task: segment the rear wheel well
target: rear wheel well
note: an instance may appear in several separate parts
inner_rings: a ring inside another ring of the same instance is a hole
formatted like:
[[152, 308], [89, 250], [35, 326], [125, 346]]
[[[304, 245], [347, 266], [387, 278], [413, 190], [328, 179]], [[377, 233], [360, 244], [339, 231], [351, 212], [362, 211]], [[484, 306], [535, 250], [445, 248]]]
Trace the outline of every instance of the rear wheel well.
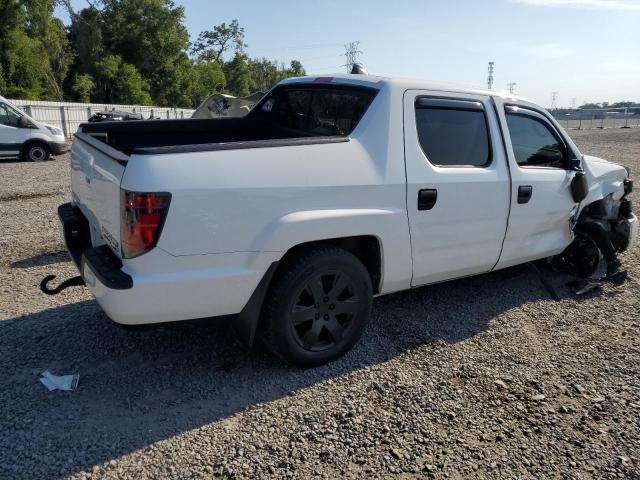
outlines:
[[280, 261], [276, 275], [290, 262], [304, 252], [308, 251], [317, 247], [330, 245], [348, 251], [360, 260], [367, 270], [370, 277], [374, 293], [379, 293], [382, 276], [382, 249], [381, 244], [378, 238], [372, 235], [363, 235], [361, 236], [352, 236], [308, 242], [296, 245], [287, 251]]

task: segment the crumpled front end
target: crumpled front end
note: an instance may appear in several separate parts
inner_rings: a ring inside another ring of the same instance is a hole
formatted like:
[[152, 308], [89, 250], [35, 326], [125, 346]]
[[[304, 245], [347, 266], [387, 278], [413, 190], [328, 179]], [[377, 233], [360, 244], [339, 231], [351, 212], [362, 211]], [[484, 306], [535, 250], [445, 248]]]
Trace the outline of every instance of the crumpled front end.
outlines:
[[584, 155], [583, 167], [588, 178], [589, 188], [589, 193], [586, 199], [582, 202], [583, 208], [580, 215], [579, 223], [594, 223], [599, 225], [606, 231], [615, 251], [620, 252], [624, 251], [636, 240], [638, 232], [638, 220], [633, 212], [633, 208], [629, 196], [633, 189], [633, 182], [629, 177], [629, 170], [622, 166], [597, 157]]
[[551, 264], [555, 269], [586, 278], [601, 278], [602, 264], [606, 265], [606, 278], [612, 278], [621, 272], [617, 254], [626, 250], [636, 241], [638, 234], [638, 220], [633, 211], [631, 200], [628, 198], [633, 189], [633, 183], [629, 176], [629, 171], [624, 167], [596, 157], [584, 156], [582, 165], [587, 182], [588, 193], [580, 203], [580, 210], [578, 218], [574, 220], [573, 232], [574, 240], [561, 254], [551, 258]]

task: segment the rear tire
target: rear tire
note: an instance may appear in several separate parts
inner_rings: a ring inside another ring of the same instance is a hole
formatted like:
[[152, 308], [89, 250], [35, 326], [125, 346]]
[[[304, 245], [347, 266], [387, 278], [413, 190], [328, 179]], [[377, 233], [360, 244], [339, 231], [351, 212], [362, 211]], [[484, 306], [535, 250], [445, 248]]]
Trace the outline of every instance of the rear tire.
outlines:
[[50, 151], [49, 147], [45, 144], [40, 142], [35, 142], [27, 145], [24, 151], [23, 155], [26, 160], [34, 162], [40, 162], [47, 161], [50, 156]]
[[372, 285], [368, 271], [357, 257], [346, 251], [333, 247], [321, 247], [305, 252], [295, 259], [282, 265], [283, 271], [277, 275], [268, 293], [264, 311], [263, 340], [268, 349], [280, 357], [298, 366], [309, 367], [321, 365], [339, 358], [351, 349], [362, 335], [367, 325], [372, 301]]

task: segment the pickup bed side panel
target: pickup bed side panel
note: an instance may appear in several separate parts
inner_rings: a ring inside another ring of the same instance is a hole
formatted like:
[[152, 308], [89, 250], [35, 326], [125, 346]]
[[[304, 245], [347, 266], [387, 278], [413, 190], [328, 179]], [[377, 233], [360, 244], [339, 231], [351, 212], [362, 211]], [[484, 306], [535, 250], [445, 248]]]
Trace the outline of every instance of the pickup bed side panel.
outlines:
[[[232, 281], [237, 283], [234, 305], [224, 309], [240, 311], [272, 261], [279, 260], [292, 246], [311, 241], [357, 235], [375, 235], [382, 245], [383, 265], [381, 293], [409, 288], [412, 268], [407, 214], [402, 125], [402, 101], [400, 95], [395, 101], [397, 108], [390, 109], [391, 99], [387, 90], [382, 89], [348, 141], [337, 143], [160, 155], [132, 154], [122, 180], [123, 188], [136, 191], [169, 191], [173, 196], [157, 249], [176, 258], [195, 257], [191, 262], [197, 276], [200, 262], [203, 267], [214, 258], [223, 255], [235, 255], [247, 269]], [[154, 270], [153, 262], [142, 262], [148, 254], [125, 263], [125, 268], [147, 273]], [[203, 293], [200, 302], [215, 302], [216, 293]]]

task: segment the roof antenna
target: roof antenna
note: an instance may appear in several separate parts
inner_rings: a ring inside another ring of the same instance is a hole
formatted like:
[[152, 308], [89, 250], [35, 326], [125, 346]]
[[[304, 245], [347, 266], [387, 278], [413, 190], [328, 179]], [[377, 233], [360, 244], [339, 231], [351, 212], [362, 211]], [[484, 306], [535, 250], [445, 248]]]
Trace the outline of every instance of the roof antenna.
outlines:
[[366, 68], [362, 65], [358, 63], [354, 63], [350, 73], [355, 74], [368, 75], [368, 72]]

